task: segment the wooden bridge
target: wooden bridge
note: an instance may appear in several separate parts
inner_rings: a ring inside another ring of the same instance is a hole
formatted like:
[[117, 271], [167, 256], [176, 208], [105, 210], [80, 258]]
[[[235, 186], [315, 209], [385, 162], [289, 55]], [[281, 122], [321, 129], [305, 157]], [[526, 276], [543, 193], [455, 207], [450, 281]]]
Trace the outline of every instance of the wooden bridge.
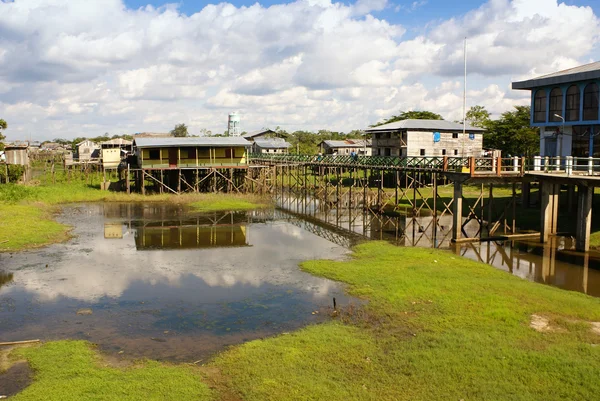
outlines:
[[[575, 244], [577, 250], [588, 251], [591, 226], [591, 213], [594, 188], [600, 185], [600, 159], [567, 157], [560, 158], [524, 157], [501, 158], [469, 157], [408, 157], [329, 155], [324, 156], [259, 154], [251, 156], [251, 163], [272, 167], [272, 176], [268, 180], [275, 191], [288, 194], [308, 192], [324, 202], [346, 207], [361, 206], [376, 213], [407, 212], [417, 215], [424, 213], [442, 217], [447, 214], [453, 216], [452, 240], [456, 242], [479, 240], [498, 237], [513, 238], [532, 235], [532, 233], [519, 233], [516, 226], [517, 204], [524, 208], [530, 207], [530, 190], [532, 182], [539, 183], [540, 225], [539, 239], [547, 243], [549, 236], [557, 234], [559, 194], [563, 185], [567, 186], [569, 210], [574, 208], [575, 188], [577, 188]], [[512, 187], [510, 200], [497, 203], [494, 195], [494, 184]], [[475, 198], [464, 198], [463, 185], [478, 186], [481, 192]], [[440, 185], [444, 186], [453, 185], [453, 196], [448, 200], [440, 195]], [[465, 227], [474, 221], [480, 226], [474, 235], [468, 235]]]

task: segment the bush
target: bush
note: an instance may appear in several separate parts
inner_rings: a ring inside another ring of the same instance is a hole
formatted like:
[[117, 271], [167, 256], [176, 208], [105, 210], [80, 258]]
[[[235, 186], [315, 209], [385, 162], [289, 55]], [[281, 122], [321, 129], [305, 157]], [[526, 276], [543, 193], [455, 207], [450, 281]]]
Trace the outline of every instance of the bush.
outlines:
[[22, 185], [12, 184], [0, 184], [0, 202], [11, 203], [16, 203], [21, 201], [27, 199], [34, 197], [34, 192], [31, 188]]

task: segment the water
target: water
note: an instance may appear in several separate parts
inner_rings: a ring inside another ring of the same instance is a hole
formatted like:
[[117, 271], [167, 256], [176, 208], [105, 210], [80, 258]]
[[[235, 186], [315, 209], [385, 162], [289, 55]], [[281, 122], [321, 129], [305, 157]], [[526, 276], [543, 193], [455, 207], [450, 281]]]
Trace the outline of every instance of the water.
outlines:
[[156, 359], [194, 361], [205, 358], [229, 345], [292, 330], [327, 318], [333, 296], [342, 307], [352, 300], [344, 295], [342, 285], [301, 272], [297, 264], [308, 259], [339, 259], [347, 256], [348, 250], [283, 220], [276, 220], [264, 212], [202, 214], [189, 212], [179, 206], [159, 205], [91, 204], [65, 207], [58, 220], [74, 227], [74, 240], [27, 252], [0, 255], [0, 339], [6, 341], [39, 338], [46, 340], [73, 338], [86, 339], [98, 344], [105, 350], [131, 357], [148, 357]]
[[[397, 217], [381, 216], [355, 209], [337, 209], [306, 201], [287, 199], [280, 208], [240, 213], [193, 213], [181, 206], [148, 204], [95, 204], [67, 206], [57, 219], [74, 227], [74, 238], [69, 242], [27, 252], [0, 255], [0, 341], [35, 339], [51, 340], [73, 338], [90, 340], [109, 353], [127, 358], [149, 357], [154, 359], [192, 362], [206, 359], [227, 346], [292, 330], [328, 319], [333, 296], [341, 306], [360, 301], [344, 296], [342, 284], [303, 273], [297, 265], [306, 259], [339, 259], [347, 257], [350, 247], [369, 239], [386, 240], [400, 246], [437, 247], [488, 264], [526, 279], [600, 297], [600, 259], [597, 253], [575, 253], [572, 238], [555, 238], [545, 247], [535, 241], [499, 241], [456, 245], [451, 243], [451, 216], [443, 216], [434, 221], [432, 217]], [[476, 221], [465, 226], [470, 233], [478, 229]]]
[[[451, 243], [452, 215], [444, 215], [434, 220], [432, 216], [387, 216], [345, 207], [337, 209], [311, 198], [281, 196], [278, 200], [278, 205], [308, 225], [312, 222], [316, 227], [325, 227], [336, 236], [329, 235], [330, 240], [348, 247], [366, 240], [384, 240], [400, 246], [432, 247], [449, 250], [459, 255], [488, 264], [524, 279], [594, 296], [600, 296], [600, 252], [594, 251], [585, 254], [575, 251], [575, 239], [568, 237], [554, 237], [546, 244], [542, 244], [534, 239], [515, 241], [496, 241], [455, 244]], [[479, 224], [473, 219], [463, 227], [469, 236], [475, 236], [479, 229]]]

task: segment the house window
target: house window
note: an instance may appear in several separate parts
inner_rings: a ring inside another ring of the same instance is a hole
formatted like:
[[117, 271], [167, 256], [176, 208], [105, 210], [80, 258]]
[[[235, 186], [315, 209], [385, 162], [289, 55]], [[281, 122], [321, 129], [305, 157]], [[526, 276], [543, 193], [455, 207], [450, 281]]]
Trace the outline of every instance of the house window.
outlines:
[[563, 116], [562, 106], [563, 96], [561, 88], [554, 88], [550, 93], [550, 100], [549, 115], [550, 113], [549, 120], [552, 122], [562, 122], [561, 118], [557, 117], [557, 115]]
[[538, 90], [535, 95], [534, 102], [534, 122], [545, 122], [546, 118], [546, 95], [545, 90]]
[[446, 149], [442, 149], [442, 155], [445, 156], [446, 154]]
[[566, 95], [566, 115], [565, 117], [567, 121], [579, 121], [580, 97], [580, 91], [578, 85], [573, 85], [568, 88]]
[[197, 157], [200, 158], [210, 158], [210, 149], [206, 148], [198, 148], [197, 150], [196, 148]]
[[454, 139], [458, 139], [459, 135], [458, 133], [452, 133], [452, 138]]
[[425, 149], [420, 149], [420, 155], [423, 156], [425, 155]]
[[228, 148], [226, 149], [225, 150], [225, 156], [226, 158], [230, 158], [234, 157], [234, 154], [233, 149], [229, 148]]
[[458, 154], [458, 150], [456, 149], [454, 149], [454, 155], [457, 156]]
[[154, 160], [159, 160], [160, 158], [160, 149], [150, 149], [149, 152], [149, 159]]
[[599, 89], [597, 83], [591, 83], [586, 86], [584, 90], [583, 109], [583, 120], [597, 120], [599, 117], [598, 113], [599, 101]]
[[197, 153], [196, 148], [183, 148], [181, 151], [181, 158], [184, 159], [195, 159]]

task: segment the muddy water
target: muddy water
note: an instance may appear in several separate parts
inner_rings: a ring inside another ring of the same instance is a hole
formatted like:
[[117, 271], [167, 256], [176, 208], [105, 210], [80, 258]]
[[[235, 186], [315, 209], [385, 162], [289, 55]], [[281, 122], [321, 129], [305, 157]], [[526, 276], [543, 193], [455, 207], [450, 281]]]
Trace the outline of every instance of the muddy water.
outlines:
[[[358, 301], [345, 296], [340, 284], [300, 272], [298, 265], [303, 259], [344, 258], [352, 245], [369, 239], [386, 240], [401, 246], [437, 247], [488, 264], [526, 279], [600, 297], [600, 257], [595, 253], [575, 253], [571, 238], [556, 238], [544, 247], [536, 242], [484, 242], [457, 246], [450, 243], [451, 217], [399, 217], [377, 216], [357, 210], [337, 210], [304, 203], [287, 202], [282, 209], [234, 213], [193, 213], [178, 206], [154, 205], [94, 204], [65, 207], [59, 220], [74, 227], [74, 240], [33, 251], [0, 255], [0, 341], [40, 338], [44, 340], [75, 338], [90, 340], [118, 358], [144, 357], [177, 361], [205, 360], [227, 346], [296, 329], [308, 324], [325, 320], [334, 296], [340, 305]], [[476, 230], [477, 226], [467, 224], [465, 230]]]
[[335, 297], [339, 306], [353, 301], [344, 295], [340, 284], [301, 272], [297, 264], [306, 259], [339, 259], [347, 255], [348, 250], [286, 221], [272, 218], [261, 212], [198, 214], [176, 206], [154, 205], [91, 204], [65, 207], [58, 220], [74, 227], [74, 240], [27, 252], [0, 255], [0, 341], [23, 340], [37, 338], [48, 340], [71, 338], [88, 339], [112, 353], [126, 357], [149, 357], [154, 359], [195, 361], [206, 358], [225, 346], [295, 329], [327, 318], [327, 310]]
[[[582, 292], [594, 296], [600, 297], [600, 252], [593, 251], [586, 254], [573, 251], [576, 246], [572, 237], [554, 237], [546, 245], [534, 240], [522, 241], [497, 241], [476, 243], [456, 244], [451, 243], [452, 216], [444, 215], [434, 220], [432, 216], [411, 217], [407, 216], [394, 217], [369, 213], [359, 209], [329, 207], [314, 199], [298, 197], [280, 197], [279, 206], [304, 225], [313, 225], [329, 232], [329, 239], [344, 246], [350, 246], [365, 240], [385, 240], [400, 246], [431, 247], [450, 250], [459, 255], [488, 264], [528, 280], [550, 285], [567, 290]], [[469, 236], [476, 236], [479, 229], [478, 221], [472, 220], [463, 227]]]

